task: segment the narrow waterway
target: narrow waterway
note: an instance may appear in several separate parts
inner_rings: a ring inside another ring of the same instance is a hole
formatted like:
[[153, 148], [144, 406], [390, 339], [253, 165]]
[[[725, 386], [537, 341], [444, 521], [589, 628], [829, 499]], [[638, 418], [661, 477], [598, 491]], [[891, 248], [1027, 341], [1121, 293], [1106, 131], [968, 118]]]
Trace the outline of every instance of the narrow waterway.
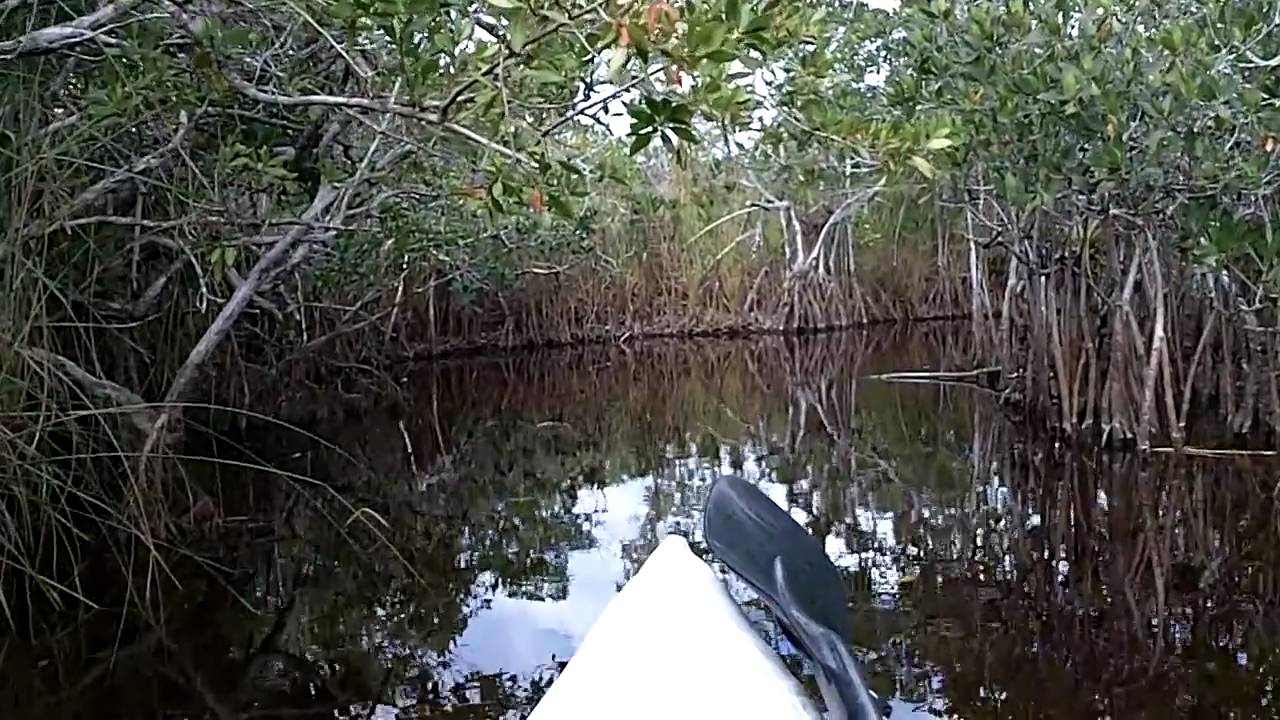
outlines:
[[[455, 363], [411, 373], [382, 401], [313, 413], [315, 438], [263, 428], [210, 448], [287, 469], [293, 476], [217, 466], [219, 511], [180, 591], [174, 591], [163, 636], [109, 614], [89, 617], [79, 649], [50, 659], [38, 647], [8, 653], [3, 716], [505, 718], [527, 714], [611, 598], [665, 534], [682, 533], [699, 546], [701, 499], [716, 474], [735, 473], [755, 482], [823, 542], [831, 559], [845, 571], [854, 606], [855, 646], [878, 692], [892, 699], [894, 717], [1252, 717], [1273, 715], [1280, 597], [1275, 466], [1228, 459], [1140, 461], [1125, 454], [1082, 455], [1027, 441], [987, 390], [965, 386], [890, 383], [868, 377], [887, 370], [966, 369], [963, 335], [934, 327], [914, 332], [880, 331], [802, 339], [646, 345]], [[747, 590], [725, 577], [751, 619], [810, 687], [807, 670]]]

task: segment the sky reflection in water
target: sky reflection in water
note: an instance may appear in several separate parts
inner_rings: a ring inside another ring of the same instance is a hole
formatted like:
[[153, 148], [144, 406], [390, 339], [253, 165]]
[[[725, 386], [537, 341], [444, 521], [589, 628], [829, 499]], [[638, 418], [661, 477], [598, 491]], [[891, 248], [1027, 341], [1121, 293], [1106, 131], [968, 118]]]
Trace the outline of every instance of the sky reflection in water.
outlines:
[[[567, 597], [562, 600], [534, 600], [510, 597], [500, 587], [472, 617], [451, 655], [455, 671], [488, 673], [503, 672], [528, 677], [545, 671], [551, 659], [568, 660], [628, 576], [623, 547], [640, 539], [642, 525], [651, 508], [647, 493], [654, 480], [639, 476], [606, 488], [581, 490], [574, 511], [590, 515], [594, 548], [569, 552]], [[871, 566], [874, 587], [881, 601], [893, 602], [900, 574], [891, 561], [873, 552], [854, 554], [849, 551], [843, 538], [834, 529], [823, 542], [831, 561], [846, 571], [862, 564]], [[760, 465], [747, 458], [741, 473], [802, 524], [810, 520], [809, 511], [788, 504], [786, 485], [761, 479]], [[892, 517], [877, 517], [861, 508], [857, 513], [860, 527], [873, 533], [879, 546], [894, 546]], [[743, 610], [764, 631], [781, 655], [795, 655], [790, 643], [778, 633], [772, 619], [750, 607]], [[937, 717], [918, 709], [916, 704], [890, 698], [893, 718]], [[714, 472], [733, 472], [725, 456], [717, 469], [695, 458], [686, 462], [704, 478], [703, 490]], [[731, 574], [718, 567], [734, 599], [744, 602], [753, 597], [751, 590]], [[676, 522], [673, 530], [701, 544], [700, 514], [695, 522]], [[665, 518], [659, 521], [658, 541], [669, 532]]]

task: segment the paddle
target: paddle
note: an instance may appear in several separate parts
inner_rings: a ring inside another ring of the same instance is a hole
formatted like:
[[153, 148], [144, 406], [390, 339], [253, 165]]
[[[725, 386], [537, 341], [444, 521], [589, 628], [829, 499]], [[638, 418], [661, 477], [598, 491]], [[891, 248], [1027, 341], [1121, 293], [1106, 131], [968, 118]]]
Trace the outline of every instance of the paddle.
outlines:
[[847, 596], [839, 573], [816, 540], [759, 489], [738, 477], [724, 476], [713, 482], [704, 509], [705, 538], [711, 550], [725, 565], [755, 589], [782, 624], [788, 635], [815, 665], [822, 693], [832, 719], [872, 720], [883, 716], [874, 695], [868, 690], [846, 641], [851, 635]]

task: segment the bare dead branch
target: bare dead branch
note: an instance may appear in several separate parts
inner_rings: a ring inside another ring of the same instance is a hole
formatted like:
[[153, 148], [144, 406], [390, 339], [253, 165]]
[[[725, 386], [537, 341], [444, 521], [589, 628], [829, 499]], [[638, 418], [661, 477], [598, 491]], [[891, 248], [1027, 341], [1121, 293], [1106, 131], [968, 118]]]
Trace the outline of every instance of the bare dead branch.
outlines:
[[442, 122], [440, 126], [451, 133], [469, 140], [475, 144], [492, 151], [509, 159], [520, 163], [530, 169], [537, 168], [538, 164], [528, 156], [515, 150], [508, 148], [486, 138], [465, 127], [453, 122]]
[[882, 177], [874, 186], [853, 194], [845, 200], [827, 220], [821, 228], [814, 246], [805, 260], [805, 266], [810, 265], [823, 247], [830, 236], [830, 232], [847, 218], [853, 212], [866, 206], [885, 186], [886, 178]]
[[141, 4], [142, 0], [121, 0], [103, 6], [94, 12], [63, 23], [30, 31], [14, 39], [0, 42], [0, 59], [8, 59], [63, 50], [97, 39], [101, 42], [110, 42], [102, 33], [109, 30], [109, 24], [120, 16]]
[[755, 211], [768, 208], [759, 204], [752, 204], [730, 213], [709, 224], [693, 236], [686, 242], [686, 246], [690, 246], [697, 240], [704, 235], [719, 226], [735, 218], [755, 212]]
[[441, 124], [440, 116], [430, 111], [435, 103], [424, 103], [416, 105], [407, 105], [395, 102], [389, 99], [317, 94], [307, 95], [283, 95], [267, 91], [257, 87], [237, 75], [224, 70], [224, 74], [232, 86], [246, 96], [261, 103], [287, 107], [331, 107], [361, 109], [382, 113], [388, 113], [419, 120], [431, 124]]
[[50, 351], [37, 348], [27, 348], [20, 351], [28, 358], [50, 367], [75, 384], [92, 397], [109, 402], [113, 407], [130, 408], [126, 415], [137, 430], [147, 433], [155, 419], [155, 413], [138, 394], [114, 382], [95, 376], [70, 359]]
[[[345, 219], [352, 199], [366, 179], [374, 157], [383, 138], [383, 133], [375, 134], [356, 172], [352, 177], [339, 191], [339, 196], [336, 201], [337, 209], [333, 214], [335, 222], [342, 223]], [[302, 263], [315, 245], [307, 244], [294, 249], [286, 266], [286, 270], [293, 269]], [[385, 131], [388, 127], [393, 116], [386, 114], [380, 128]], [[392, 91], [392, 103], [398, 93], [401, 86], [401, 81], [397, 80]], [[334, 128], [339, 124], [335, 123]]]
[[190, 259], [189, 255], [184, 254], [175, 259], [169, 266], [147, 289], [142, 296], [124, 308], [124, 314], [131, 319], [142, 319], [154, 313], [164, 289]]
[[74, 125], [82, 119], [83, 115], [80, 113], [74, 113], [54, 121], [48, 125], [39, 132], [38, 137], [43, 137], [54, 134]]
[[[209, 358], [226, 337], [262, 285], [269, 279], [297, 242], [310, 228], [306, 225], [300, 225], [281, 238], [271, 249], [259, 258], [242, 284], [238, 287], [199, 340], [175, 375], [164, 398], [164, 408], [150, 427], [142, 452], [141, 462], [145, 463], [178, 411], [178, 405]], [[325, 184], [318, 189], [310, 205], [301, 217], [304, 222], [314, 222], [324, 214], [339, 195], [333, 186]]]
[[[252, 296], [252, 303], [257, 307], [269, 313], [278, 320], [282, 317], [279, 309], [271, 302], [256, 292]], [[233, 268], [227, 268], [225, 274], [230, 285], [237, 290], [245, 283], [244, 278]]]
[[[68, 229], [91, 225], [115, 225], [156, 230], [169, 229], [194, 222], [195, 218], [189, 218], [169, 220], [151, 220], [129, 216], [107, 215], [94, 215], [60, 221], [52, 224], [45, 228], [46, 232]], [[211, 220], [211, 222], [222, 222], [219, 220]]]

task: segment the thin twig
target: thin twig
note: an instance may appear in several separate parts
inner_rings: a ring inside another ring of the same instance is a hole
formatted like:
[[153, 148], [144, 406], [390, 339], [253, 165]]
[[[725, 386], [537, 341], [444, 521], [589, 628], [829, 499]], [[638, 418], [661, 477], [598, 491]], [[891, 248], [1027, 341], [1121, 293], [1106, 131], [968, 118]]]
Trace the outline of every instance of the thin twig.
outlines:
[[508, 48], [501, 57], [493, 61], [474, 76], [455, 89], [440, 107], [441, 115], [447, 118], [456, 104], [460, 101], [463, 96], [486, 78], [499, 70], [504, 63], [526, 53], [533, 46], [579, 19], [604, 6], [606, 2], [599, 2], [566, 17], [564, 21], [557, 22], [547, 29], [534, 35], [517, 51]]
[[440, 116], [429, 111], [433, 104], [427, 103], [408, 105], [398, 103], [391, 99], [319, 94], [303, 95], [284, 95], [261, 89], [246, 80], [224, 70], [231, 85], [237, 90], [248, 97], [261, 103], [287, 107], [337, 107], [369, 110], [375, 112], [395, 114], [433, 124], [440, 124]]
[[443, 122], [439, 125], [446, 130], [505, 157], [520, 163], [530, 169], [536, 169], [539, 165], [532, 158], [518, 151], [505, 147], [476, 133], [465, 127], [452, 122]]
[[994, 366], [962, 371], [904, 371], [876, 374], [864, 376], [868, 379], [891, 382], [922, 382], [946, 380], [952, 380], [973, 379], [1001, 372], [1002, 368]]
[[370, 69], [349, 54], [343, 46], [321, 25], [309, 14], [295, 3], [290, 0], [285, 0], [286, 4], [303, 18], [312, 28], [316, 30], [356, 73], [363, 80], [367, 80], [372, 74]]
[[1150, 452], [1155, 453], [1217, 458], [1246, 457], [1280, 457], [1280, 450], [1217, 449], [1198, 447], [1184, 447], [1180, 449], [1172, 447], [1151, 447]]
[[570, 121], [616, 99], [662, 71], [663, 67], [655, 67], [648, 72], [631, 80], [609, 93], [577, 107], [571, 112], [563, 116], [539, 132], [540, 136], [545, 138]]

